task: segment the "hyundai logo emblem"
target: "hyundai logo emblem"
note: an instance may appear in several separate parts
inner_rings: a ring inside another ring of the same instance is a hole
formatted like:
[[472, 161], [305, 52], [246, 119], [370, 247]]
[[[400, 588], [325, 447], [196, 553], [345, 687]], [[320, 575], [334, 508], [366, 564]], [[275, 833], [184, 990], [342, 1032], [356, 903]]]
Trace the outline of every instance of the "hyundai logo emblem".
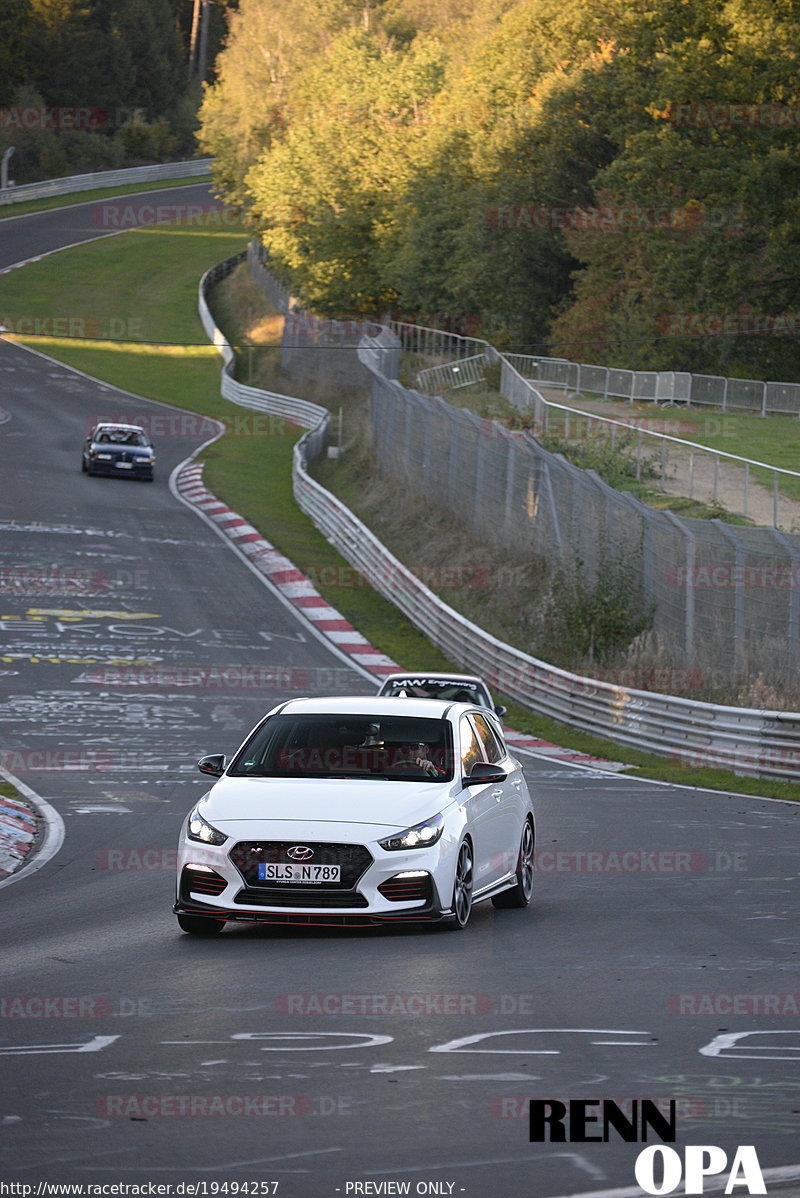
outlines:
[[287, 851], [287, 856], [295, 861], [306, 861], [311, 859], [314, 854], [313, 849], [307, 846], [300, 845], [291, 847]]

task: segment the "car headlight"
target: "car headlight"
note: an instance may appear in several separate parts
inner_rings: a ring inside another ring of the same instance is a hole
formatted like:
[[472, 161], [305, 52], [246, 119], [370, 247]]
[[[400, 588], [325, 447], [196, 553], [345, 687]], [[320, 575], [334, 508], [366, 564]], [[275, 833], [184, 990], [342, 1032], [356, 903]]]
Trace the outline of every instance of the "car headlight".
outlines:
[[413, 826], [400, 833], [392, 835], [378, 842], [381, 847], [386, 850], [402, 850], [416, 848], [426, 848], [436, 843], [442, 835], [444, 828], [444, 820], [442, 814], [438, 813], [436, 815]]
[[112, 456], [110, 453], [103, 453], [95, 451], [93, 455], [95, 457], [98, 459], [107, 460], [111, 460]]
[[189, 839], [208, 844], [221, 845], [227, 840], [227, 835], [216, 829], [201, 816], [196, 807], [189, 816], [187, 828], [187, 835]]

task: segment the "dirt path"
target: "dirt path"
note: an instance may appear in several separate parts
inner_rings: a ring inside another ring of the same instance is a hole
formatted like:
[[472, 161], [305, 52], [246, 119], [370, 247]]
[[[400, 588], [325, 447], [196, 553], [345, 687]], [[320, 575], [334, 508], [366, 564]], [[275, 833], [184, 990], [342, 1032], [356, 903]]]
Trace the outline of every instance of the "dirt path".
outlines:
[[[717, 501], [726, 511], [745, 515], [756, 524], [771, 527], [775, 524], [773, 487], [755, 479], [751, 470], [748, 482], [745, 508], [745, 467], [720, 459], [718, 473], [713, 450], [692, 452], [689, 448], [669, 443], [663, 489], [668, 494], [696, 499], [709, 504], [714, 502], [715, 480]], [[623, 402], [596, 401], [566, 396], [558, 389], [539, 385], [538, 389], [546, 400], [578, 410], [622, 421], [651, 432], [657, 432], [691, 440], [692, 426], [681, 421], [679, 408], [653, 406], [653, 417], [632, 416], [630, 405]], [[777, 504], [777, 527], [787, 531], [800, 531], [800, 504], [779, 492]], [[646, 436], [643, 440], [643, 453], [652, 459], [657, 470], [661, 465], [661, 443], [656, 437]]]

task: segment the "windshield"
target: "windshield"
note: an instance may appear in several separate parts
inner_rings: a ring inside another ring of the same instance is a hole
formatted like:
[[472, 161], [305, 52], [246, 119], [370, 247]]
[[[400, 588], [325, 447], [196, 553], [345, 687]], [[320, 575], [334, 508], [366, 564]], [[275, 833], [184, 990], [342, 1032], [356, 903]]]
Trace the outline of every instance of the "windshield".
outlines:
[[95, 434], [95, 441], [144, 447], [149, 445], [147, 438], [142, 432], [130, 429], [112, 428], [99, 428]]
[[322, 714], [302, 715], [280, 714], [271, 718], [257, 730], [236, 757], [229, 771], [230, 775], [290, 778], [351, 778], [362, 777], [409, 781], [447, 781], [453, 777], [453, 756], [449, 722], [441, 719], [398, 716], [337, 716]]
[[404, 693], [407, 697], [424, 698], [432, 698], [446, 701], [467, 702], [490, 708], [492, 707], [487, 691], [480, 683], [474, 680], [458, 679], [438, 679], [434, 677], [410, 675], [399, 679], [392, 679], [380, 693], [386, 696], [397, 696]]

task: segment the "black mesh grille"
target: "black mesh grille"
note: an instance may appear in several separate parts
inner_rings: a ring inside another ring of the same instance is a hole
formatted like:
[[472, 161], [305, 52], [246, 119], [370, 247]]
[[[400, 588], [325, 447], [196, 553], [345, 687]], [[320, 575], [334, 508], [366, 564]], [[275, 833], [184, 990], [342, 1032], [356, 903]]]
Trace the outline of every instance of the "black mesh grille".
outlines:
[[349, 892], [314, 889], [302, 888], [295, 885], [280, 887], [261, 887], [257, 890], [249, 888], [244, 888], [238, 892], [234, 899], [235, 904], [273, 908], [283, 908], [304, 909], [308, 908], [331, 909], [350, 909], [368, 907], [367, 899], [358, 892]]
[[301, 842], [295, 840], [280, 842], [239, 842], [230, 850], [229, 858], [242, 876], [248, 888], [256, 888], [264, 900], [264, 894], [289, 894], [298, 890], [297, 884], [260, 881], [258, 875], [258, 866], [263, 863], [290, 863], [294, 860], [286, 854], [288, 850], [301, 845], [314, 853], [309, 862], [318, 865], [340, 865], [340, 882], [323, 882], [312, 887], [315, 893], [335, 892], [341, 897], [341, 891], [354, 891], [357, 883], [372, 863], [373, 858], [365, 846], [339, 843]]

